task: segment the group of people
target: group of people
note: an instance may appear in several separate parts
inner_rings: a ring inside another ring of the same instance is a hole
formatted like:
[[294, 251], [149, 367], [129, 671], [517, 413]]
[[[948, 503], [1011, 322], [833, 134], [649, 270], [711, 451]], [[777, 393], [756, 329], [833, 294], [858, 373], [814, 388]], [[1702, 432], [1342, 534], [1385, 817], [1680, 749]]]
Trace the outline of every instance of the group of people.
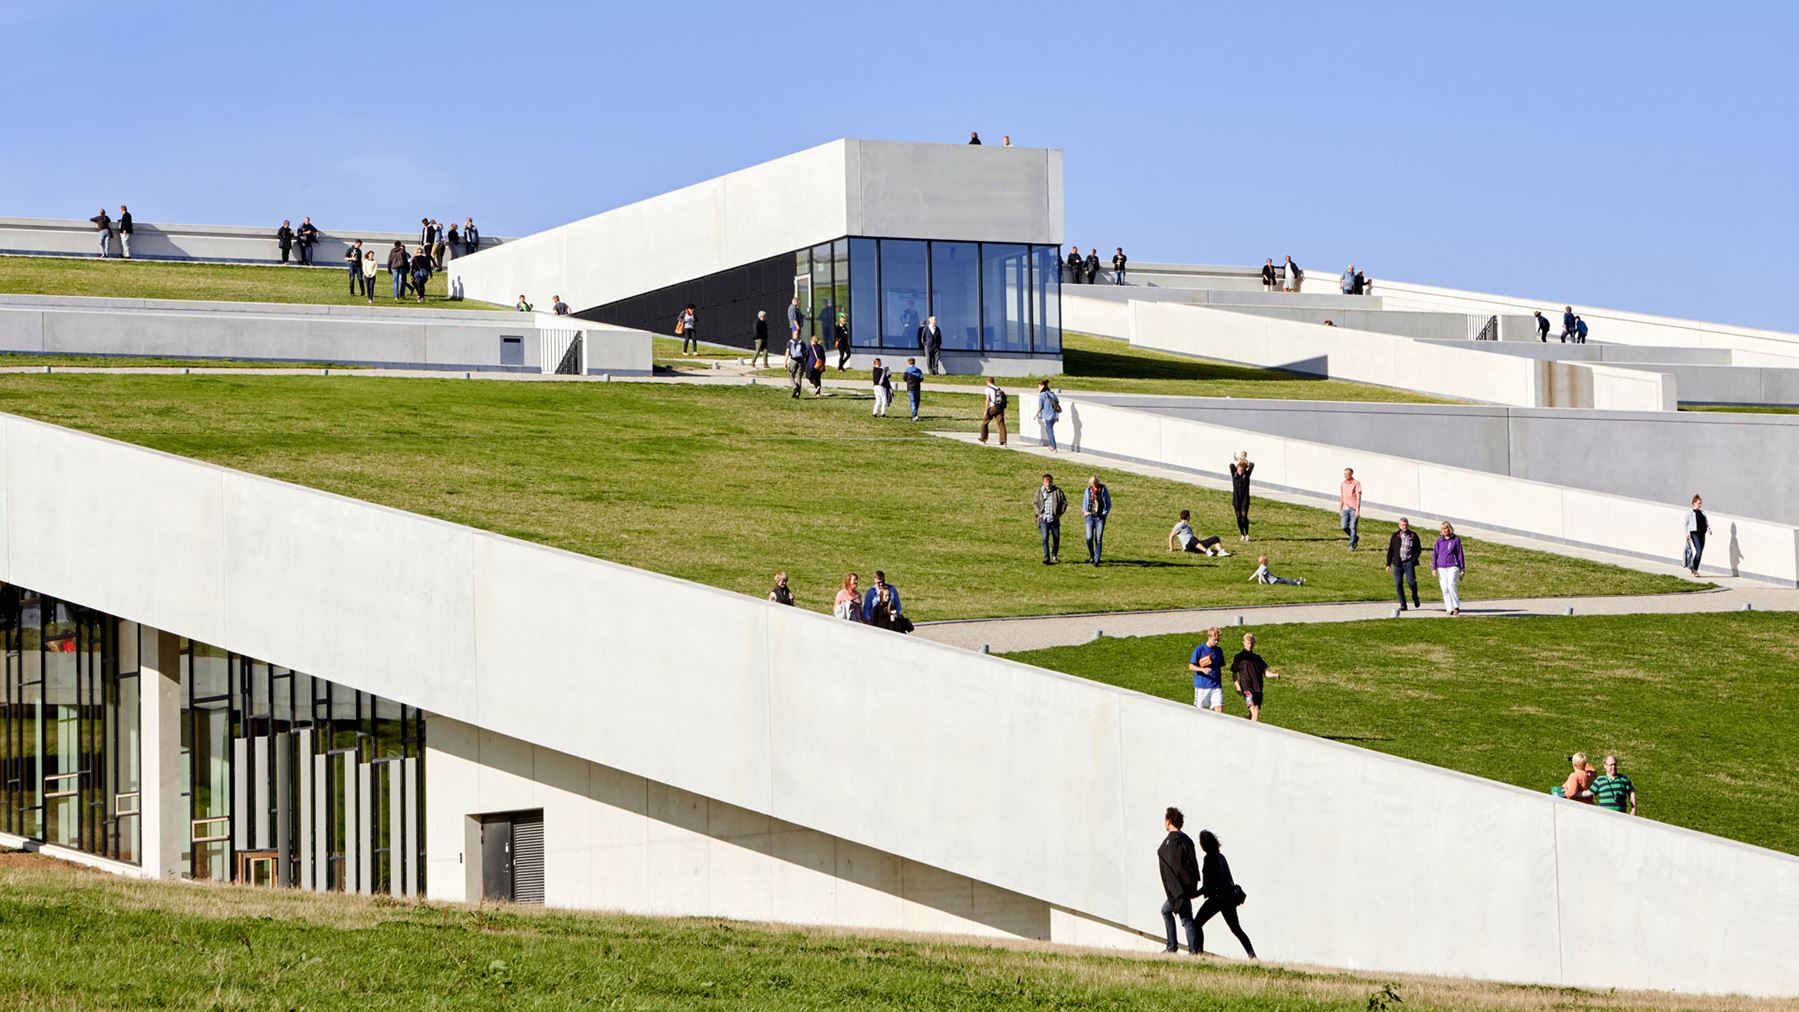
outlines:
[[[570, 307], [559, 294], [553, 294], [552, 298], [551, 311], [554, 315], [563, 316], [570, 315]], [[529, 302], [526, 296], [521, 293], [514, 308], [519, 312], [535, 312], [534, 303]]]
[[[1065, 259], [1065, 282], [1072, 284], [1096, 284], [1102, 264], [1096, 248], [1089, 248], [1087, 256], [1082, 258], [1079, 246], [1073, 246]], [[1113, 271], [1112, 284], [1124, 285], [1128, 260], [1121, 246], [1116, 248], [1111, 260]]]
[[1365, 295], [1368, 290], [1368, 283], [1364, 273], [1351, 263], [1340, 277], [1340, 287], [1342, 295]]
[[[979, 146], [983, 144], [979, 136], [978, 131], [971, 131], [970, 137], [968, 145]], [[1010, 134], [1002, 136], [1002, 147], [1012, 147]]]
[[424, 217], [421, 221], [421, 244], [431, 256], [434, 270], [442, 270], [446, 262], [458, 256], [466, 256], [478, 251], [481, 241], [479, 232], [471, 216], [460, 227], [452, 222], [447, 228], [435, 219]]
[[[1400, 517], [1396, 531], [1389, 538], [1385, 567], [1393, 579], [1400, 612], [1407, 610], [1407, 592], [1409, 588], [1412, 608], [1421, 607], [1417, 584], [1417, 568], [1424, 556], [1421, 538], [1411, 527], [1408, 517]], [[1467, 572], [1466, 551], [1451, 523], [1447, 520], [1440, 522], [1438, 539], [1432, 544], [1429, 564], [1438, 581], [1446, 612], [1453, 617], [1460, 614], [1460, 582]], [[1345, 467], [1339, 493], [1340, 528], [1348, 540], [1348, 550], [1354, 552], [1359, 544], [1359, 519], [1362, 508], [1363, 488], [1352, 467]]]
[[[458, 255], [467, 255], [477, 251], [480, 243], [479, 233], [471, 217], [460, 228], [454, 224], [445, 229], [434, 219], [421, 218], [420, 240], [413, 255], [422, 253], [427, 259], [430, 272], [441, 271], [447, 261]], [[297, 229], [285, 218], [274, 234], [282, 264], [295, 263], [309, 266], [314, 265], [313, 248], [321, 239], [323, 234], [306, 215]], [[362, 249], [363, 241], [359, 239], [352, 244], [357, 257], [351, 271], [352, 276], [373, 277], [374, 273], [363, 269], [362, 261], [366, 258]], [[357, 294], [363, 287], [352, 279], [352, 294]], [[393, 249], [404, 250], [404, 243], [395, 241]], [[396, 298], [400, 297], [401, 287], [396, 284]], [[351, 260], [350, 254], [346, 252], [345, 261]]]
[[[1563, 328], [1559, 338], [1562, 343], [1572, 342], [1578, 344], [1586, 343], [1589, 328], [1583, 318], [1573, 312], [1571, 306], [1565, 306], [1562, 320]], [[1549, 319], [1539, 310], [1534, 312], [1534, 319], [1540, 342], [1546, 343], [1551, 326]]]
[[1280, 677], [1255, 650], [1256, 636], [1248, 632], [1242, 638], [1242, 649], [1235, 654], [1227, 667], [1221, 645], [1222, 629], [1214, 627], [1207, 630], [1205, 640], [1193, 649], [1187, 666], [1193, 680], [1195, 707], [1219, 713], [1224, 712], [1223, 678], [1226, 671], [1230, 673], [1234, 695], [1246, 701], [1250, 721], [1259, 722], [1266, 680]]
[[1630, 815], [1637, 814], [1637, 797], [1634, 785], [1628, 776], [1620, 772], [1618, 758], [1610, 753], [1603, 758], [1604, 774], [1593, 766], [1585, 752], [1577, 752], [1569, 757], [1572, 769], [1567, 779], [1550, 791], [1554, 794], [1576, 802]]
[[[1264, 291], [1298, 293], [1303, 283], [1304, 270], [1287, 254], [1283, 265], [1277, 267], [1272, 258], [1267, 258], [1259, 273]], [[1352, 262], [1340, 276], [1340, 292], [1345, 295], [1367, 295], [1371, 286], [1363, 271]]]
[[[1238, 921], [1237, 910], [1247, 901], [1247, 894], [1235, 881], [1217, 836], [1209, 830], [1200, 830], [1197, 850], [1204, 853], [1203, 863], [1197, 856], [1193, 839], [1184, 833], [1184, 815], [1179, 808], [1170, 807], [1165, 810], [1164, 827], [1167, 834], [1158, 848], [1158, 863], [1166, 899], [1161, 909], [1165, 930], [1165, 953], [1179, 952], [1176, 930], [1177, 915], [1185, 932], [1190, 954], [1197, 955], [1204, 951], [1203, 926], [1214, 916], [1220, 915], [1251, 960], [1256, 958], [1254, 947]], [[1193, 899], [1203, 899], [1196, 915], [1191, 905]]]
[[[899, 590], [887, 581], [883, 571], [875, 570], [873, 584], [864, 589], [860, 584], [858, 573], [847, 572], [833, 601], [833, 615], [837, 618], [905, 634], [913, 632], [914, 625], [903, 612]], [[778, 604], [793, 606], [795, 602], [785, 571], [775, 574], [773, 588], [767, 598]]]
[[[1040, 485], [1033, 494], [1032, 507], [1042, 546], [1042, 564], [1047, 565], [1059, 564], [1059, 555], [1061, 520], [1068, 507], [1067, 495], [1055, 484], [1052, 473], [1043, 473]], [[1097, 567], [1102, 562], [1105, 528], [1112, 509], [1112, 499], [1109, 488], [1094, 474], [1083, 490], [1081, 506], [1087, 553], [1086, 563]]]
[[119, 237], [122, 258], [131, 258], [133, 223], [132, 215], [126, 205], [120, 205], [118, 219], [114, 220], [103, 206], [89, 221], [96, 225], [99, 245], [98, 257], [105, 258], [110, 255], [112, 239], [115, 227]]

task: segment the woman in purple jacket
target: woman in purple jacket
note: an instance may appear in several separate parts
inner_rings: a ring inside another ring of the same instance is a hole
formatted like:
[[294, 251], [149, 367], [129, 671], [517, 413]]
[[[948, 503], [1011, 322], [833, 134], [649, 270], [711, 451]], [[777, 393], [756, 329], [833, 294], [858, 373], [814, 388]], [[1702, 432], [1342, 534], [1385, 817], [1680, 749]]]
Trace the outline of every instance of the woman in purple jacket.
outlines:
[[1440, 535], [1433, 547], [1432, 569], [1436, 573], [1445, 609], [1450, 616], [1457, 616], [1460, 610], [1459, 582], [1466, 569], [1465, 555], [1461, 541], [1448, 521], [1443, 521], [1440, 527]]

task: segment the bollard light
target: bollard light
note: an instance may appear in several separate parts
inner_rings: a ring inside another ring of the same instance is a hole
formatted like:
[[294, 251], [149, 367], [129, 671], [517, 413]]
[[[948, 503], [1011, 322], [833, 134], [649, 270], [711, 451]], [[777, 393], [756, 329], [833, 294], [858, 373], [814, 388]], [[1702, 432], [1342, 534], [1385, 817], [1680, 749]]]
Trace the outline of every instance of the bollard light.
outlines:
[[1753, 606], [1752, 602], [1745, 601], [1743, 607], [1743, 611], [1747, 612], [1753, 610]]
[[1235, 625], [1239, 627], [1245, 625], [1245, 617], [1242, 615], [1237, 615], [1235, 621]]
[[1103, 629], [1096, 628], [1093, 632], [1092, 640], [1096, 641], [1104, 637]]
[[1395, 607], [1390, 611], [1390, 617], [1394, 618], [1398, 618], [1400, 616], [1401, 612], [1399, 608]]
[[1565, 608], [1564, 615], [1567, 616], [1574, 616], [1574, 609], [1571, 605]]
[[979, 652], [982, 654], [990, 654], [990, 645], [984, 643], [980, 645]]

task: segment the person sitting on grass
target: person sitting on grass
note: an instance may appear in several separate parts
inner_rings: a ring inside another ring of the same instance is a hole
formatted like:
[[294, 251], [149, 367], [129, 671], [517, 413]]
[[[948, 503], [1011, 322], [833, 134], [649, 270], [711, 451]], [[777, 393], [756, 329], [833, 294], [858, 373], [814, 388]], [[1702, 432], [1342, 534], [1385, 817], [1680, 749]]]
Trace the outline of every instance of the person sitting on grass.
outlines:
[[1180, 510], [1178, 521], [1168, 536], [1168, 550], [1202, 554], [1213, 557], [1229, 557], [1231, 553], [1221, 548], [1221, 538], [1214, 536], [1202, 538], [1197, 537], [1190, 524], [1190, 510]]
[[1276, 584], [1303, 586], [1305, 582], [1304, 578], [1294, 579], [1284, 578], [1272, 574], [1268, 567], [1268, 556], [1264, 554], [1258, 556], [1258, 566], [1254, 573], [1249, 577], [1250, 582], [1254, 582], [1265, 585]]

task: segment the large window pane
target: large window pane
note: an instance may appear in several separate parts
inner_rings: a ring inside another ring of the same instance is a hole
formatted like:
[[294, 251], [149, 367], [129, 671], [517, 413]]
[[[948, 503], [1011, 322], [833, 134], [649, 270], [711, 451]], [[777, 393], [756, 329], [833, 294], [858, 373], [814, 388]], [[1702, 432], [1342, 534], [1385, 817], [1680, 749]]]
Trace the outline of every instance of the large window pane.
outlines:
[[955, 350], [978, 350], [980, 311], [979, 279], [980, 267], [976, 243], [934, 242], [931, 246], [932, 313], [937, 316], [944, 339], [944, 348]]
[[881, 344], [884, 348], [908, 349], [917, 347], [917, 329], [929, 312], [929, 299], [927, 285], [927, 243], [919, 241], [882, 240], [880, 244]]
[[849, 243], [849, 267], [851, 282], [851, 334], [854, 345], [874, 347], [880, 345], [879, 300], [877, 266], [877, 242], [869, 239], [851, 239]]
[[835, 319], [836, 307], [832, 286], [832, 274], [831, 245], [823, 244], [812, 249], [812, 326], [811, 333], [817, 335], [826, 348], [832, 347], [832, 325]]
[[833, 281], [832, 291], [836, 314], [846, 316], [845, 326], [851, 330], [852, 345], [856, 337], [853, 325], [853, 308], [850, 297], [851, 289], [849, 244], [847, 240], [837, 240], [832, 245]]
[[1055, 247], [1035, 247], [1037, 269], [1034, 273], [1035, 301], [1033, 350], [1042, 353], [1060, 353], [1062, 346], [1060, 316], [1060, 284], [1061, 268]]
[[983, 244], [981, 248], [983, 279], [982, 343], [987, 351], [1028, 352], [1030, 348], [1030, 303], [1029, 248], [1023, 245]]

